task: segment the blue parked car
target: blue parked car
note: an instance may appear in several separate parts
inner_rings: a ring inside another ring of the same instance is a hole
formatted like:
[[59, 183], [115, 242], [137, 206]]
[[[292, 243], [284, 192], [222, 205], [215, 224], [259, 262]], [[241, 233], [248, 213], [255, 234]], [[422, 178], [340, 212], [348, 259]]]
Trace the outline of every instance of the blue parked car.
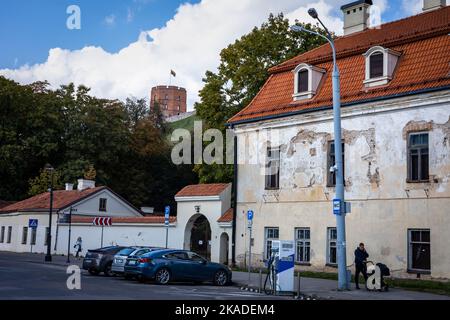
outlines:
[[128, 278], [136, 277], [142, 281], [149, 279], [155, 280], [157, 284], [166, 284], [173, 281], [192, 281], [198, 283], [206, 281], [210, 281], [219, 286], [223, 286], [229, 284], [232, 278], [232, 272], [227, 266], [218, 263], [210, 262], [193, 252], [185, 250], [164, 249], [147, 253], [138, 257], [131, 257], [127, 259], [124, 269], [125, 276]]

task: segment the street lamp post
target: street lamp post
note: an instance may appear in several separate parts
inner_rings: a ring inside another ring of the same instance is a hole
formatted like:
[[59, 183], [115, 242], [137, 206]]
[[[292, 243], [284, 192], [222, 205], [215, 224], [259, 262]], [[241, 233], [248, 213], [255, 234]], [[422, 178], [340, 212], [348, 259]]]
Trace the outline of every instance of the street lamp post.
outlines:
[[44, 169], [50, 172], [50, 186], [49, 190], [50, 194], [50, 198], [49, 219], [49, 224], [47, 233], [46, 238], [47, 236], [47, 252], [45, 257], [45, 261], [52, 261], [51, 250], [51, 231], [52, 221], [53, 201], [53, 174], [54, 168], [50, 165], [48, 163]]
[[335, 165], [330, 170], [335, 172], [336, 178], [336, 182], [335, 189], [336, 195], [333, 203], [338, 200], [339, 202], [339, 212], [336, 216], [337, 244], [338, 280], [338, 290], [348, 290], [347, 275], [346, 250], [345, 222], [344, 195], [343, 172], [342, 151], [341, 132], [340, 77], [336, 59], [336, 51], [333, 38], [328, 30], [319, 18], [317, 12], [314, 8], [308, 9], [308, 14], [313, 18], [318, 20], [327, 33], [327, 37], [321, 34], [304, 28], [298, 25], [291, 26], [291, 30], [296, 31], [304, 31], [324, 38], [329, 42], [332, 49], [333, 57], [333, 66], [332, 79], [333, 97], [334, 131], [334, 139]]

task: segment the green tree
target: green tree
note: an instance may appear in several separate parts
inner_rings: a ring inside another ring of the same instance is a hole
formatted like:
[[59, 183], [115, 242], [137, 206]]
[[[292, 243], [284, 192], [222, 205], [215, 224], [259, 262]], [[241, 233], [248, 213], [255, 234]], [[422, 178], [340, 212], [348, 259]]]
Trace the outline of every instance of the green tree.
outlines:
[[[260, 28], [255, 27], [251, 32], [243, 36], [220, 52], [220, 62], [217, 73], [207, 71], [204, 80], [204, 87], [199, 91], [200, 102], [195, 105], [198, 116], [204, 120], [205, 128], [216, 128], [220, 130], [225, 130], [226, 121], [243, 108], [253, 99], [269, 76], [268, 69], [286, 60], [323, 44], [325, 40], [320, 37], [306, 33], [292, 32], [289, 27], [289, 21], [281, 14], [275, 16], [271, 14], [266, 22], [262, 24]], [[233, 172], [232, 165], [195, 165], [195, 170], [198, 174], [201, 182], [231, 181]], [[325, 31], [316, 26], [302, 23], [303, 27], [325, 34]]]
[[41, 168], [39, 175], [29, 180], [29, 188], [28, 195], [33, 196], [42, 193], [47, 192], [52, 182], [53, 189], [56, 190], [63, 189], [63, 184], [61, 180], [61, 175], [59, 171], [55, 170], [51, 173], [47, 170]]

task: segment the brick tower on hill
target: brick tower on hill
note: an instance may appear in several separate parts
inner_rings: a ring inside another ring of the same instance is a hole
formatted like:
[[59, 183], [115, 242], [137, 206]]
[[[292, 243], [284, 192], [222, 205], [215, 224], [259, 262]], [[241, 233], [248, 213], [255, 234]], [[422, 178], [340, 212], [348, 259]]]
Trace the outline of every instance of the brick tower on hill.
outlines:
[[181, 87], [161, 85], [162, 86], [156, 86], [151, 89], [150, 104], [150, 108], [153, 110], [156, 101], [158, 103], [162, 112], [164, 117], [169, 117], [180, 114], [185, 113], [187, 109], [186, 98], [186, 89]]

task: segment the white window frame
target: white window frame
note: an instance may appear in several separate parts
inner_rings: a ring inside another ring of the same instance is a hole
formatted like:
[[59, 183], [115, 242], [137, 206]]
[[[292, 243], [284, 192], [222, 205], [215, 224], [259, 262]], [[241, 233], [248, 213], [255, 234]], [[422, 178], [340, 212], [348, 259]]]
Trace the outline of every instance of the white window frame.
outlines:
[[25, 226], [24, 225], [22, 232], [22, 240], [21, 244], [24, 245], [26, 245], [28, 241], [28, 234], [29, 228]]
[[7, 242], [6, 243], [10, 244], [12, 239], [13, 228], [12, 226], [8, 226]]
[[[303, 263], [308, 264], [310, 263], [311, 243], [311, 231], [309, 227], [299, 227], [295, 228], [295, 262], [298, 263]], [[303, 257], [299, 257], [298, 254], [298, 249], [299, 247], [303, 247]], [[304, 238], [299, 237], [299, 231], [303, 231], [304, 236], [302, 237]], [[305, 236], [306, 231], [308, 232], [309, 236], [310, 237]], [[307, 255], [308, 259], [305, 259]], [[308, 254], [305, 253], [308, 252]]]
[[[106, 212], [107, 210], [107, 198], [105, 198], [101, 197], [100, 199], [99, 197], [99, 212]], [[102, 201], [104, 201], [104, 206], [102, 206]]]
[[[390, 49], [379, 46], [374, 46], [362, 55], [365, 57], [365, 79], [363, 82], [366, 87], [372, 87], [377, 86], [384, 85], [388, 84], [391, 79], [392, 81], [393, 74], [397, 64], [399, 58], [401, 53]], [[376, 53], [383, 53], [383, 75], [379, 77], [370, 78], [370, 56]]]
[[0, 235], [0, 243], [4, 243], [5, 235], [5, 226], [1, 226]]
[[[294, 89], [293, 100], [296, 101], [300, 100], [311, 99], [316, 93], [318, 87], [321, 81], [322, 77], [326, 70], [304, 63], [300, 63], [293, 71], [294, 75]], [[299, 79], [298, 75], [301, 70], [308, 70], [308, 90], [303, 92], [298, 92], [298, 83]]]
[[37, 232], [37, 228], [31, 228], [30, 243], [30, 245], [36, 245]]
[[[272, 241], [275, 240], [279, 240], [279, 227], [265, 227], [264, 230], [264, 260], [267, 260], [271, 257], [269, 256], [272, 246]], [[272, 231], [277, 233], [277, 237], [274, 237], [272, 234], [272, 237], [269, 237], [269, 231]]]
[[[422, 228], [410, 228], [406, 231], [408, 232], [407, 237], [408, 235], [408, 271], [412, 272], [423, 273], [430, 273], [431, 271], [431, 231], [430, 229]], [[413, 268], [412, 265], [412, 248], [413, 244], [415, 244], [418, 243], [428, 244], [430, 248], [430, 269], [423, 269]], [[419, 241], [412, 241], [412, 238], [411, 233], [414, 231], [418, 231], [422, 232], [424, 231], [429, 232], [430, 240], [429, 242]]]
[[[266, 153], [267, 158], [265, 171], [265, 190], [276, 190], [280, 189], [280, 181], [281, 159], [281, 147], [270, 147], [270, 145], [267, 149], [267, 155]], [[269, 185], [271, 176], [276, 176], [276, 181], [275, 186]]]
[[[337, 231], [336, 227], [328, 227], [327, 230], [327, 252], [326, 261], [327, 265], [331, 265], [333, 266], [337, 265]], [[331, 248], [336, 248], [336, 260], [335, 262], [331, 262], [330, 260], [331, 256]], [[333, 229], [336, 233], [336, 238], [331, 238], [331, 233]]]

